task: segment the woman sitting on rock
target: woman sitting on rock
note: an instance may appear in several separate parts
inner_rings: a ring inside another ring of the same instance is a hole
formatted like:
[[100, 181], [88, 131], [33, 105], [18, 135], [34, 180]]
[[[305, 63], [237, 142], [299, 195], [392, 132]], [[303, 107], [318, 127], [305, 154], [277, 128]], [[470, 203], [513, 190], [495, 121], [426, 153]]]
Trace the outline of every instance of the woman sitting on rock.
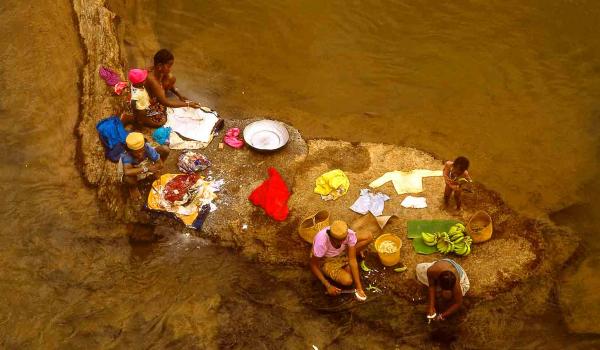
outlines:
[[[174, 108], [183, 107], [201, 108], [200, 104], [196, 102], [188, 100], [178, 92], [174, 85], [175, 79], [171, 74], [171, 69], [174, 63], [174, 57], [172, 53], [165, 49], [160, 49], [154, 56], [154, 65], [148, 68], [148, 75], [144, 83], [144, 86], [150, 97], [150, 106], [147, 114], [152, 120], [155, 127], [163, 125], [166, 121], [165, 107], [170, 107]], [[166, 96], [167, 91], [173, 92], [179, 99], [171, 99]]]
[[363, 289], [358, 270], [357, 255], [361, 253], [373, 239], [372, 235], [367, 233], [359, 234], [348, 228], [347, 224], [343, 221], [337, 220], [332, 223], [331, 226], [326, 227], [315, 235], [311, 252], [310, 263], [310, 268], [312, 272], [321, 282], [325, 286], [327, 294], [334, 296], [341, 294], [341, 289], [331, 284], [325, 276], [342, 286], [348, 287], [354, 284], [356, 290], [355, 295], [358, 300], [362, 301], [366, 300], [366, 295]]
[[126, 139], [127, 150], [121, 154], [118, 166], [118, 170], [123, 182], [128, 185], [131, 198], [135, 201], [141, 201], [141, 195], [137, 186], [138, 182], [150, 176], [156, 176], [158, 171], [162, 169], [164, 165], [163, 161], [166, 159], [169, 153], [169, 148], [164, 146], [160, 146], [153, 148], [150, 144], [146, 142], [143, 134], [139, 132], [131, 132]]

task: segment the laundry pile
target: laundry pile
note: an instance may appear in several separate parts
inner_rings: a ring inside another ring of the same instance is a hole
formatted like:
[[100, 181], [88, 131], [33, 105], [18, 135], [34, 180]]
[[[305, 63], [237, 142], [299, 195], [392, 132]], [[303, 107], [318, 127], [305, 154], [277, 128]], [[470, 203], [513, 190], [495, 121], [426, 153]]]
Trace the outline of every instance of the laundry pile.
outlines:
[[148, 198], [147, 205], [149, 209], [172, 213], [178, 218], [187, 226], [199, 229], [204, 221], [198, 223], [199, 215], [202, 219], [201, 211], [212, 211], [216, 210], [216, 206], [212, 201], [218, 197], [215, 193], [219, 191], [222, 182], [218, 183], [213, 181], [206, 181], [199, 175], [194, 173], [192, 174], [165, 174], [153, 183]]

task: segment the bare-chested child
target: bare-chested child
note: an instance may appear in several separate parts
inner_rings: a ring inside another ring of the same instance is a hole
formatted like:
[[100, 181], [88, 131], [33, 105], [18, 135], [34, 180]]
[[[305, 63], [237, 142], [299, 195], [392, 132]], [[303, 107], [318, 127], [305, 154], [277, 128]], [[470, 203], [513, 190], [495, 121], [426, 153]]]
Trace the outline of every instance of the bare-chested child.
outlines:
[[457, 210], [461, 210], [462, 201], [461, 200], [463, 190], [462, 187], [466, 184], [472, 182], [472, 180], [468, 172], [469, 164], [469, 160], [463, 156], [459, 156], [453, 161], [446, 161], [443, 171], [443, 175], [445, 183], [444, 198], [444, 203], [447, 207], [451, 196], [453, 192]]

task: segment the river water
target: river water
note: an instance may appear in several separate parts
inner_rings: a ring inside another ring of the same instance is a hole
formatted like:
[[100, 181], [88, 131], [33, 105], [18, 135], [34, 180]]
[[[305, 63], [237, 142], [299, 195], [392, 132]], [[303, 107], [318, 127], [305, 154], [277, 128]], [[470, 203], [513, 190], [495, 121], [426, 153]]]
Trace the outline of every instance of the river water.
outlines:
[[[132, 1], [120, 10], [130, 65], [147, 64], [156, 47], [170, 48], [176, 55], [175, 71], [180, 89], [229, 117], [272, 116], [298, 127], [305, 136], [392, 143], [416, 147], [448, 160], [462, 153], [472, 159], [472, 176], [501, 193], [513, 208], [537, 216], [547, 215], [582, 232], [590, 257], [598, 253], [598, 205], [594, 200], [600, 193], [598, 178], [600, 58], [600, 4], [593, 1], [401, 1], [176, 1]], [[0, 4], [2, 60], [0, 109], [4, 151], [0, 153], [3, 194], [0, 261], [0, 348], [231, 348], [309, 348], [311, 344], [343, 348], [435, 347], [440, 344], [421, 326], [401, 325], [414, 336], [399, 338], [391, 329], [352, 319], [354, 314], [370, 310], [368, 305], [357, 311], [345, 301], [333, 305], [321, 295], [308, 271], [281, 267], [257, 267], [197, 238], [175, 233], [158, 243], [146, 245], [130, 243], [126, 238], [129, 228], [114, 222], [96, 205], [94, 190], [85, 186], [76, 168], [76, 140], [73, 133], [78, 118], [78, 73], [84, 60], [70, 2], [63, 0], [34, 6], [10, 0]], [[532, 336], [495, 342], [495, 347], [509, 344], [523, 348], [559, 348], [589, 344], [590, 339], [567, 334], [558, 316], [545, 313], [532, 323]], [[417, 306], [400, 309], [417, 320], [422, 316]]]

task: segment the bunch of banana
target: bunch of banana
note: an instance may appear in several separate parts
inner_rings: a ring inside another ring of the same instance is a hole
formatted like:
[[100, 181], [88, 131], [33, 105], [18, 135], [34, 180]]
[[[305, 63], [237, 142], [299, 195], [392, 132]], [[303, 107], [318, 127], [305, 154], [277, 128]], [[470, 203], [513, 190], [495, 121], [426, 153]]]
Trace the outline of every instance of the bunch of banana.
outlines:
[[437, 244], [438, 238], [438, 233], [430, 233], [422, 232], [422, 238], [425, 244], [429, 246], [434, 246]]
[[470, 247], [472, 242], [471, 236], [465, 235], [466, 230], [463, 224], [457, 223], [449, 229], [449, 234], [450, 238], [454, 245], [454, 252], [459, 255], [468, 255], [472, 249]]
[[454, 249], [454, 244], [452, 240], [449, 237], [448, 233], [444, 232], [438, 234], [438, 240], [436, 246], [439, 252], [444, 253], [442, 254], [447, 254], [453, 251]]
[[448, 232], [438, 232], [432, 233], [422, 232], [421, 235], [425, 244], [429, 246], [436, 246], [440, 253], [446, 254], [453, 252], [459, 255], [467, 255], [470, 253], [471, 249], [472, 240], [470, 236], [466, 235], [466, 229], [464, 225], [460, 223], [457, 223], [450, 228]]

